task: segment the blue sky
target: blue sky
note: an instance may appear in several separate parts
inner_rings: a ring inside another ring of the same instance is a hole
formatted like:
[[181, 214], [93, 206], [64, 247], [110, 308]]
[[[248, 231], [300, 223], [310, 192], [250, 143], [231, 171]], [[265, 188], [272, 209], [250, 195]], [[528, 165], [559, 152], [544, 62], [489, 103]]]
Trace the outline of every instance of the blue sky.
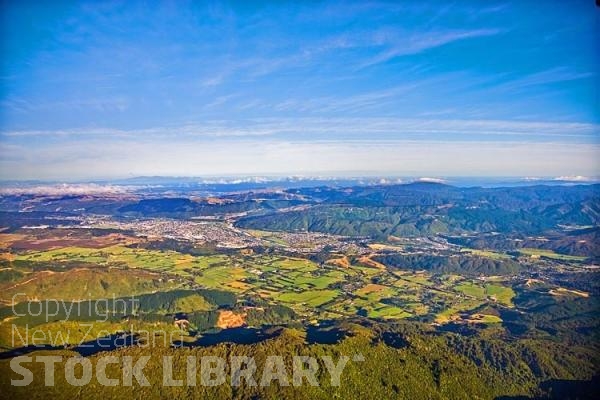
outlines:
[[148, 175], [255, 175], [541, 176], [599, 175], [600, 101], [598, 72], [600, 60], [600, 11], [591, 0], [552, 1], [256, 2], [134, 2], [2, 2], [0, 89], [0, 179], [91, 179]]

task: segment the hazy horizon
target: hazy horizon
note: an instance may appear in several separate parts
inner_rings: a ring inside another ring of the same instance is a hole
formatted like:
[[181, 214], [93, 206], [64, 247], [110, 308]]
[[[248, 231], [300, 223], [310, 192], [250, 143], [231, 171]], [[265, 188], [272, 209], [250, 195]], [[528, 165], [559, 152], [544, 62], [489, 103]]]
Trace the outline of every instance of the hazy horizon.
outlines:
[[95, 179], [36, 179], [22, 180], [14, 179], [4, 180], [0, 179], [0, 189], [25, 188], [47, 188], [73, 190], [84, 192], [87, 187], [92, 191], [103, 188], [120, 187], [135, 187], [139, 188], [150, 187], [175, 187], [179, 185], [190, 186], [231, 185], [263, 185], [274, 188], [281, 184], [296, 187], [330, 182], [335, 185], [388, 185], [418, 183], [435, 183], [461, 187], [479, 186], [494, 187], [526, 186], [537, 185], [551, 185], [596, 184], [600, 183], [600, 176], [541, 176], [533, 177], [511, 176], [409, 176], [387, 175], [316, 175], [272, 175], [265, 174], [261, 175], [169, 176], [135, 176], [115, 178]]

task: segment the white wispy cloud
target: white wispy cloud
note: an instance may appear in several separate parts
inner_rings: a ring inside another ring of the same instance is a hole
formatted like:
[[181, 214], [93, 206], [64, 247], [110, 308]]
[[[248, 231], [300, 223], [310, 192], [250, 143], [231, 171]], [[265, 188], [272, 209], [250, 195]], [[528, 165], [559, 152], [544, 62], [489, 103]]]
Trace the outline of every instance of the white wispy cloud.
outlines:
[[570, 81], [588, 78], [594, 76], [594, 73], [590, 72], [578, 72], [564, 66], [560, 66], [527, 75], [523, 77], [506, 82], [495, 87], [495, 90], [514, 91], [533, 86], [544, 85], [561, 82]]
[[562, 176], [556, 177], [553, 179], [559, 181], [578, 182], [589, 182], [594, 181], [594, 178], [586, 176], [578, 175], [574, 176]]
[[115, 96], [113, 97], [99, 98], [77, 99], [46, 101], [39, 101], [35, 102], [24, 99], [14, 98], [10, 98], [2, 101], [2, 107], [21, 112], [36, 112], [47, 111], [66, 110], [76, 112], [84, 110], [90, 110], [104, 112], [121, 112], [125, 111], [129, 108], [131, 103], [130, 99], [124, 96]]
[[132, 186], [124, 186], [101, 184], [87, 183], [77, 184], [59, 183], [61, 184], [37, 185], [9, 185], [4, 187], [0, 187], [0, 195], [42, 195], [53, 196], [76, 195], [95, 195], [122, 194], [134, 191], [139, 188]]
[[[537, 141], [554, 140], [561, 137], [576, 138], [580, 137], [597, 138], [600, 133], [600, 125], [591, 123], [497, 120], [425, 119], [419, 119], [384, 117], [352, 117], [342, 118], [309, 117], [305, 118], [258, 118], [232, 121], [228, 120], [213, 120], [183, 125], [175, 125], [142, 129], [80, 128], [76, 129], [0, 131], [0, 138], [9, 139], [32, 137], [59, 138], [77, 137], [100, 138], [135, 138], [143, 140], [178, 138], [182, 140], [209, 138], [280, 136], [294, 134], [299, 140], [303, 138], [318, 139], [345, 139], [349, 136], [366, 137], [370, 140], [377, 140], [377, 134], [396, 134], [398, 139], [402, 139], [402, 134], [421, 134], [426, 138], [428, 134], [437, 134], [460, 135], [465, 140], [471, 137], [477, 141], [484, 135], [499, 136], [524, 136], [537, 137]], [[375, 95], [365, 96], [352, 100], [352, 104], [365, 106], [372, 102], [380, 101], [390, 95], [387, 91], [383, 91]]]
[[505, 30], [497, 28], [486, 28], [465, 30], [432, 28], [425, 26], [417, 27], [412, 29], [402, 28], [390, 25], [370, 30], [357, 30], [327, 37], [318, 41], [306, 43], [301, 50], [305, 55], [313, 57], [322, 56], [332, 52], [337, 52], [349, 50], [367, 50], [376, 55], [358, 57], [358, 63], [354, 66], [359, 69], [386, 62], [398, 57], [417, 54], [432, 49], [454, 42], [473, 38], [491, 36], [505, 32]]
[[[364, 111], [371, 108], [384, 106], [382, 105], [395, 101], [400, 96], [416, 89], [423, 84], [423, 82], [415, 81], [385, 89], [377, 90], [359, 94], [346, 96], [333, 96], [317, 97], [303, 101], [296, 101], [293, 105], [295, 109], [300, 109], [306, 111], [315, 111], [320, 113], [329, 112], [350, 112], [358, 110]], [[283, 106], [287, 103], [283, 101]], [[281, 103], [277, 106], [281, 107]], [[289, 110], [289, 103], [287, 107]]]
[[204, 105], [205, 110], [206, 109], [215, 107], [220, 106], [236, 98], [240, 97], [240, 93], [232, 93], [230, 94], [218, 96], [208, 103]]
[[415, 179], [416, 182], [435, 183], [445, 183], [449, 182], [445, 179], [432, 177], [421, 177], [417, 179]]
[[416, 54], [431, 49], [436, 48], [454, 42], [471, 38], [490, 36], [504, 32], [500, 29], [491, 29], [458, 30], [444, 31], [435, 31], [412, 33], [398, 33], [390, 37], [379, 38], [378, 41], [384, 43], [388, 46], [377, 55], [367, 60], [360, 64], [360, 69], [388, 61], [397, 57]]

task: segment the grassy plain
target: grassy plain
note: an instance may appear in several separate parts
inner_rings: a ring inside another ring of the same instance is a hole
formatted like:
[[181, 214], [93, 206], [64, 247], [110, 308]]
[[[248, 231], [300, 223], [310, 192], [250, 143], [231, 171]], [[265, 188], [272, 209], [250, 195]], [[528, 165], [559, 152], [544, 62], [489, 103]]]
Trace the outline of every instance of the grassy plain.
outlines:
[[[321, 266], [307, 259], [286, 256], [257, 254], [219, 254], [195, 256], [170, 250], [155, 250], [117, 245], [102, 248], [68, 247], [43, 251], [25, 251], [14, 255], [15, 260], [33, 263], [78, 263], [89, 266], [121, 266], [124, 271], [148, 271], [162, 277], [164, 282], [174, 283], [170, 277], [192, 282], [203, 287], [230, 291], [242, 296], [257, 296], [274, 303], [279, 303], [289, 306], [302, 316], [311, 317], [317, 315], [362, 315], [372, 318], [403, 318], [430, 314], [439, 321], [444, 321], [458, 313], [468, 311], [486, 302], [495, 302], [510, 307], [514, 292], [500, 282], [491, 283], [467, 280], [457, 274], [437, 278], [424, 271], [405, 271], [391, 270], [382, 265], [349, 264], [339, 265], [334, 263]], [[205, 308], [189, 299], [180, 304], [185, 309], [201, 309]], [[37, 286], [32, 286], [32, 292], [50, 296], [57, 293], [43, 291]], [[50, 285], [61, 288], [70, 286], [64, 282]], [[115, 289], [119, 288], [119, 284], [108, 282]], [[159, 285], [146, 291], [161, 289]], [[93, 278], [84, 281], [93, 282]]]
[[523, 248], [518, 251], [522, 254], [535, 257], [544, 257], [564, 261], [584, 261], [587, 257], [580, 256], [576, 256], [560, 254], [555, 252], [551, 250], [538, 249], [534, 248]]

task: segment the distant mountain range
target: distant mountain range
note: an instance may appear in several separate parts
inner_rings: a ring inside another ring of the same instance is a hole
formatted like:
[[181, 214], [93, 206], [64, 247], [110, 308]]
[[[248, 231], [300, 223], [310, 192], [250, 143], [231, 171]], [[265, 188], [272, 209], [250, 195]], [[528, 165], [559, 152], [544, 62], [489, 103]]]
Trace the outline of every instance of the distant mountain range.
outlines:
[[[312, 181], [314, 185], [298, 188], [248, 188], [242, 184], [222, 184], [206, 185], [206, 191], [178, 192], [151, 191], [122, 192], [118, 188], [106, 195], [94, 185], [89, 195], [84, 188], [67, 195], [56, 192], [6, 192], [0, 198], [0, 211], [4, 213], [3, 219], [13, 221], [15, 226], [26, 220], [44, 221], [44, 213], [56, 214], [60, 209], [60, 218], [82, 213], [99, 214], [133, 218], [153, 218], [160, 217], [180, 219], [199, 217], [233, 218], [237, 227], [273, 231], [300, 232], [317, 232], [348, 236], [360, 236], [384, 240], [390, 237], [412, 237], [437, 235], [458, 236], [479, 235], [473, 246], [509, 249], [519, 247], [514, 241], [532, 242], [528, 237], [534, 235], [550, 235], [560, 251], [569, 254], [598, 255], [595, 244], [596, 232], [581, 231], [581, 236], [572, 232], [586, 228], [597, 228], [600, 224], [600, 184], [515, 186], [511, 187], [460, 187], [428, 181], [417, 181], [406, 184], [393, 184], [339, 186], [326, 182]], [[223, 189], [224, 193], [212, 198], [215, 189]]]
[[391, 176], [339, 177], [314, 176], [310, 177], [294, 176], [200, 177], [141, 176], [123, 179], [73, 182], [43, 181], [0, 181], [0, 194], [42, 194], [57, 195], [117, 193], [181, 193], [219, 194], [252, 190], [285, 189], [326, 186], [337, 187], [394, 185], [418, 182], [443, 183], [459, 187], [511, 187], [537, 185], [564, 185], [600, 183], [600, 178], [577, 176], [546, 177], [542, 178], [532, 177], [400, 177]]
[[555, 230], [560, 226], [597, 226], [600, 222], [600, 185], [507, 187], [501, 188], [462, 188], [436, 183], [415, 182], [411, 184], [401, 185], [358, 187], [340, 189], [329, 187], [294, 189], [288, 191], [304, 198], [314, 206], [307, 209], [282, 213], [266, 213], [262, 215], [250, 215], [237, 221], [240, 227], [258, 229], [289, 231], [313, 231], [353, 236], [375, 236], [383, 238], [390, 236], [419, 236], [437, 234], [466, 234], [470, 232], [488, 232], [534, 234]]

